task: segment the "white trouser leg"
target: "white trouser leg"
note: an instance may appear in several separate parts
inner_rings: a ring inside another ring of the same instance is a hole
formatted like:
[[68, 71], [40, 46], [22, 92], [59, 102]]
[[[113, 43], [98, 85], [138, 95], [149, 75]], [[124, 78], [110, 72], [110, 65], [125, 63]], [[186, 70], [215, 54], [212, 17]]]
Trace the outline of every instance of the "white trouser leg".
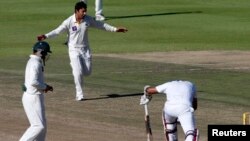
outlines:
[[103, 4], [102, 0], [95, 0], [95, 15], [102, 15], [103, 11]]
[[[194, 130], [196, 125], [195, 126], [194, 110], [193, 108], [187, 105], [183, 104], [184, 105], [176, 104], [171, 104], [165, 103], [164, 110], [164, 118], [166, 122], [166, 123], [172, 123], [177, 119], [179, 120], [182, 128], [185, 134], [187, 134], [187, 132], [191, 130], [192, 131]], [[193, 136], [189, 135], [186, 139], [185, 141], [192, 141]], [[172, 130], [173, 130], [173, 125], [171, 125], [167, 124], [167, 127], [165, 128]], [[169, 141], [175, 140], [173, 136], [172, 138], [169, 134]]]
[[186, 137], [185, 141], [193, 141], [196, 133], [195, 132], [195, 126], [196, 128], [194, 113], [193, 113], [194, 111], [192, 107], [188, 107], [188, 106], [182, 110], [186, 112], [182, 112], [178, 117], [179, 120], [183, 130], [186, 136]]
[[172, 117], [168, 115], [167, 116], [164, 110], [163, 111], [162, 117], [163, 123], [165, 136], [165, 140], [168, 141], [177, 141], [178, 139], [177, 125], [177, 121], [175, 117]]
[[195, 130], [190, 130], [185, 133], [185, 141], [199, 141], [199, 130], [197, 129], [193, 129]]
[[82, 98], [84, 97], [83, 94], [82, 86], [83, 84], [83, 74], [82, 69], [81, 60], [79, 55], [74, 55], [76, 56], [71, 55], [70, 59], [70, 63], [72, 68], [72, 72], [74, 79], [75, 86], [76, 90], [76, 97]]
[[33, 140], [40, 141], [45, 141], [46, 133], [46, 120], [45, 113], [44, 98], [44, 94], [34, 95], [24, 93], [22, 99], [23, 104], [25, 112], [29, 121], [30, 125], [30, 126], [25, 132], [21, 138], [20, 141], [35, 141]]
[[72, 72], [73, 74], [76, 91], [76, 97], [78, 98], [82, 98], [84, 97], [84, 93], [82, 88], [84, 84], [84, 80], [83, 76], [87, 76], [91, 74], [91, 70], [92, 66], [91, 56], [89, 50], [83, 50], [79, 48], [79, 49], [69, 51], [70, 61], [70, 62], [72, 68]]

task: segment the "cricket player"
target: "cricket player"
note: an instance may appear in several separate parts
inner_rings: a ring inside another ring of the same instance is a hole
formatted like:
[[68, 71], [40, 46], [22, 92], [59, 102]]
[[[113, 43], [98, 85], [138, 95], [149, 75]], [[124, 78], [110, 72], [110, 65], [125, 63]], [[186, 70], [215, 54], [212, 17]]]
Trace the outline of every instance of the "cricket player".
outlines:
[[71, 69], [72, 67], [72, 72], [74, 77], [74, 81], [76, 90], [76, 100], [79, 101], [83, 101], [84, 99], [84, 92], [82, 88], [83, 86], [83, 76], [87, 76], [91, 74], [92, 66], [92, 55], [88, 39], [88, 28], [93, 27], [91, 28], [96, 28], [111, 32], [125, 32], [129, 31], [125, 28], [121, 27], [115, 27], [103, 22], [94, 20], [93, 17], [90, 16], [86, 14], [87, 10], [87, 6], [84, 2], [80, 1], [75, 4], [75, 13], [65, 20], [63, 22], [60, 26], [48, 33], [44, 35], [40, 35], [36, 38], [39, 40], [43, 40], [47, 38], [51, 38], [57, 36], [63, 32], [67, 32], [68, 36], [68, 44], [67, 42], [70, 61]]
[[188, 81], [178, 80], [173, 80], [175, 81], [170, 81], [155, 87], [148, 86], [148, 85], [144, 87], [144, 94], [141, 98], [140, 103], [142, 105], [147, 104], [152, 98], [152, 94], [154, 94], [161, 93], [166, 94], [166, 101], [163, 110], [163, 120], [164, 130], [166, 138], [166, 141], [176, 141], [178, 140], [177, 131], [177, 120], [179, 121], [185, 134], [185, 141], [197, 141], [198, 139], [198, 131], [196, 128], [196, 123], [195, 119], [194, 112], [197, 108], [197, 101], [196, 88], [194, 84], [192, 82]]
[[46, 42], [37, 42], [33, 47], [33, 54], [30, 55], [30, 58], [27, 63], [25, 73], [25, 81], [23, 87], [23, 91], [24, 91], [22, 99], [23, 106], [28, 119], [30, 124], [30, 126], [23, 135], [20, 139], [20, 141], [45, 141], [46, 133], [46, 121], [45, 112], [44, 97], [44, 93], [46, 93], [49, 91], [53, 91], [53, 87], [49, 85], [44, 82], [44, 69], [45, 61], [50, 53], [51, 53], [49, 44]]
[[[104, 15], [103, 14], [103, 0], [95, 0], [95, 19], [98, 21], [104, 21], [105, 19]], [[85, 2], [87, 5], [87, 0], [79, 0]]]

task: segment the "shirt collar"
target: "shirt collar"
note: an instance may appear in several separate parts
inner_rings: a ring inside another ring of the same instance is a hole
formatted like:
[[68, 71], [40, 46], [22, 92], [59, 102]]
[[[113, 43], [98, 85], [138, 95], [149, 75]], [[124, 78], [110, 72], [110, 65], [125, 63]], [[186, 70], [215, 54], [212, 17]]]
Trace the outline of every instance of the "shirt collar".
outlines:
[[32, 54], [31, 53], [30, 58], [33, 58], [39, 61], [43, 60], [40, 58], [42, 57], [40, 57], [36, 55]]
[[77, 23], [76, 18], [75, 12], [73, 15], [73, 19], [74, 23]]
[[77, 22], [76, 18], [76, 14], [74, 12], [73, 19], [74, 23], [78, 23], [78, 24], [82, 23], [84, 19], [84, 17], [83, 17], [81, 22], [79, 23]]

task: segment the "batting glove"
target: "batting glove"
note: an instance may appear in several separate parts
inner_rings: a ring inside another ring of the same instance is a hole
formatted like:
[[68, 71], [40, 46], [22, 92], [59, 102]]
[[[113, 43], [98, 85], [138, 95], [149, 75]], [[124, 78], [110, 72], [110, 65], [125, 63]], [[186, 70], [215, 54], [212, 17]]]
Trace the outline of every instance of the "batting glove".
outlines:
[[147, 90], [150, 86], [149, 85], [145, 85], [144, 88], [143, 92], [145, 96], [147, 94]]
[[152, 98], [152, 96], [151, 95], [147, 93], [147, 89], [151, 86], [147, 85], [145, 85], [143, 91], [144, 95], [140, 97], [142, 98], [140, 100], [140, 105], [144, 105], [150, 102]]
[[150, 102], [150, 100], [145, 96], [147, 95], [142, 95], [140, 101], [140, 105], [144, 105]]
[[143, 92], [147, 99], [151, 100], [152, 99], [152, 95], [148, 94], [147, 91], [147, 90], [150, 86], [149, 85], [145, 85], [144, 88], [144, 92]]

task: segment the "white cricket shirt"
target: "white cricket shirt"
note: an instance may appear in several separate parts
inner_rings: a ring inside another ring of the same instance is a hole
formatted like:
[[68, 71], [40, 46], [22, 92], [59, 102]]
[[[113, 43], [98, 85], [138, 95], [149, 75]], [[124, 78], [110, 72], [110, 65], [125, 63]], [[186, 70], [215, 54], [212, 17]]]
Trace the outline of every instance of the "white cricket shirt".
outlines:
[[117, 28], [106, 23], [94, 20], [94, 18], [90, 16], [86, 15], [84, 17], [82, 22], [80, 23], [79, 24], [76, 20], [75, 14], [74, 14], [68, 18], [65, 20], [64, 20], [62, 24], [54, 30], [44, 35], [48, 38], [51, 38], [56, 36], [63, 32], [67, 32], [68, 34], [68, 43], [69, 49], [80, 48], [85, 47], [89, 47], [88, 36], [88, 28], [91, 27], [101, 29], [112, 32], [116, 32]]
[[192, 106], [192, 102], [194, 97], [196, 97], [196, 89], [194, 84], [188, 81], [176, 80], [174, 81], [166, 82], [166, 83], [156, 86], [156, 90], [160, 93], [162, 93], [166, 94], [167, 101], [166, 102], [166, 103], [173, 104], [185, 104], [191, 106]]
[[44, 89], [46, 88], [46, 84], [44, 82], [43, 66], [42, 59], [38, 56], [34, 55], [30, 55], [30, 58], [27, 63], [25, 73], [25, 83], [26, 89], [27, 87], [26, 93], [31, 94], [42, 94]]

